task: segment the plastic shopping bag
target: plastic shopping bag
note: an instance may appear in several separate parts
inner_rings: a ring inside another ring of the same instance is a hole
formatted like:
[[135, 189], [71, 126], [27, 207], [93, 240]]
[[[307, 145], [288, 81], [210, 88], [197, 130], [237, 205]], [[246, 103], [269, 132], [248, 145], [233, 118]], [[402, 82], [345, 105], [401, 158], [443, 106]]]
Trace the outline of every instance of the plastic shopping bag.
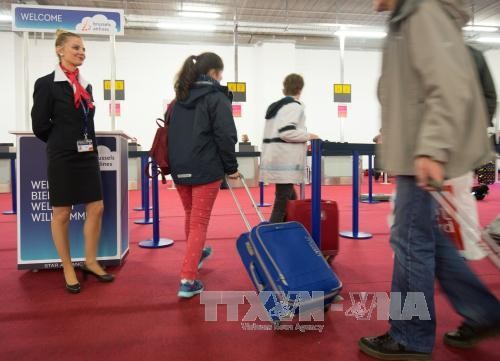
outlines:
[[[440, 205], [438, 205], [438, 223], [441, 229], [451, 240], [464, 258], [471, 260], [480, 260], [487, 256], [484, 249], [479, 246], [481, 238], [481, 231], [479, 223], [476, 201], [471, 192], [473, 181], [473, 175], [472, 172], [463, 176], [446, 181], [442, 191], [448, 193], [448, 197], [450, 201], [449, 205], [453, 211], [457, 212], [462, 217], [454, 217], [445, 209]], [[464, 219], [469, 220], [468, 224], [462, 224]]]

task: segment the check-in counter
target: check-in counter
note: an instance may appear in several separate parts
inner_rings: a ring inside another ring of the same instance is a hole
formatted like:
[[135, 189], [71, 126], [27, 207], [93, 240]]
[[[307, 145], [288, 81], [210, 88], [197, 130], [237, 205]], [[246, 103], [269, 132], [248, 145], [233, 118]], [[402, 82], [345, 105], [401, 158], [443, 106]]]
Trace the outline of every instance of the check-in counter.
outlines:
[[[322, 159], [322, 185], [352, 185], [353, 165], [353, 156], [324, 156]], [[359, 168], [360, 175], [362, 171], [362, 161], [360, 157], [358, 169]]]
[[[245, 177], [246, 182], [249, 187], [257, 187], [259, 183], [259, 162], [260, 152], [236, 152], [240, 173], [242, 173]], [[232, 181], [233, 187], [242, 187], [241, 181]]]

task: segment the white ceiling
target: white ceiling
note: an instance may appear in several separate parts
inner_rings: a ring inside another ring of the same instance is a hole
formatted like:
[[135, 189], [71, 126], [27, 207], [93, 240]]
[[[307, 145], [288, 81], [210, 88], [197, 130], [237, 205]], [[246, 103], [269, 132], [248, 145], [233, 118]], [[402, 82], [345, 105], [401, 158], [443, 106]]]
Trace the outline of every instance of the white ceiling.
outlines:
[[[185, 1], [173, 0], [109, 0], [93, 1], [71, 0], [62, 1], [54, 0], [19, 1], [1, 0], [0, 12], [10, 12], [10, 3], [27, 3], [45, 5], [83, 6], [88, 7], [124, 9], [127, 21], [125, 39], [135, 41], [188, 42], [202, 42], [233, 43], [232, 32], [235, 10], [239, 24], [239, 42], [243, 44], [254, 43], [268, 39], [290, 39], [303, 46], [338, 47], [338, 41], [333, 34], [338, 27], [332, 24], [343, 24], [358, 25], [370, 28], [383, 28], [387, 14], [378, 14], [372, 11], [371, 0], [207, 0], [200, 1], [194, 0]], [[184, 6], [194, 3], [216, 8], [220, 16], [215, 22], [220, 25], [215, 33], [195, 33], [160, 30], [155, 27], [156, 21], [177, 19]], [[464, 0], [472, 15], [473, 22], [478, 25], [500, 26], [500, 0]], [[380, 46], [380, 40], [353, 40], [347, 43], [348, 47], [375, 48]]]

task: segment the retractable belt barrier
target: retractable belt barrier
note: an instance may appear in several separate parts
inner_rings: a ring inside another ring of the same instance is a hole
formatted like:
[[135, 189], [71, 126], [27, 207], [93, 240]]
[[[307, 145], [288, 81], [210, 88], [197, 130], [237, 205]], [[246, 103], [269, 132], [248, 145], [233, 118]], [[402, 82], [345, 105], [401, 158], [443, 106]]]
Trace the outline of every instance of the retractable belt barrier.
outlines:
[[[168, 247], [174, 244], [174, 241], [170, 239], [160, 238], [159, 225], [159, 198], [158, 175], [158, 168], [156, 163], [153, 159], [152, 164], [152, 191], [153, 213], [153, 235], [152, 239], [150, 239], [139, 242], [139, 247], [144, 248], [163, 248]], [[148, 205], [150, 204], [146, 204], [146, 210], [149, 214]]]

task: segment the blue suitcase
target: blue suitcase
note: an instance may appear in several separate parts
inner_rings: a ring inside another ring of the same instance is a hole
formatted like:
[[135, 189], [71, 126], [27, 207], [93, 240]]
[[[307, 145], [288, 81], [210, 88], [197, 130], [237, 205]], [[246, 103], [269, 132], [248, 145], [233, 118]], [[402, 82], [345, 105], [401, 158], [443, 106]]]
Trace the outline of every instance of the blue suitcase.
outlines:
[[246, 269], [269, 315], [269, 319], [276, 323], [292, 317], [299, 312], [311, 313], [317, 310], [327, 310], [342, 288], [342, 284], [323, 257], [322, 253], [304, 226], [297, 222], [290, 222], [275, 224], [266, 223], [243, 178], [243, 184], [262, 223], [252, 228], [239, 203], [233, 191], [230, 187], [234, 200], [249, 232], [241, 235], [237, 241], [237, 248]]

